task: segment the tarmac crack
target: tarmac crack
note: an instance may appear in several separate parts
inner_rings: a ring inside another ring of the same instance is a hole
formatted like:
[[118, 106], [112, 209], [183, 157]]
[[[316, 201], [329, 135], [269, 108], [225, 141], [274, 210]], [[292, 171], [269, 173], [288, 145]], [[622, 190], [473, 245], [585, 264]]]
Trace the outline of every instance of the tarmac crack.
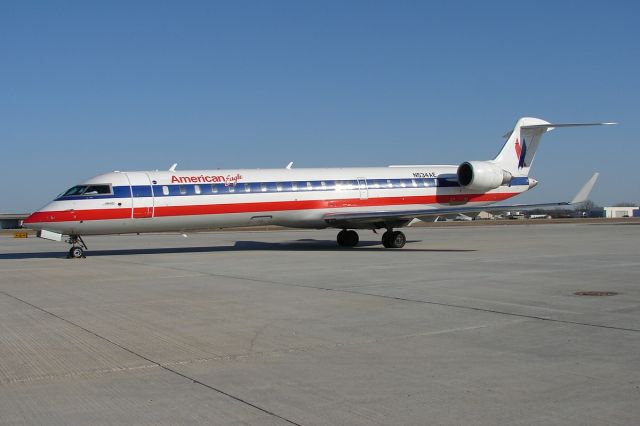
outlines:
[[111, 344], [166, 371], [183, 378], [210, 390], [271, 416], [279, 419], [289, 424], [300, 426], [302, 425], [287, 418], [232, 394], [221, 389], [205, 383], [195, 378], [180, 372], [164, 364], [147, 357], [98, 333], [50, 311], [11, 294], [0, 289], [0, 294], [15, 300], [49, 315], [55, 318], [65, 322], [79, 329]]
[[[383, 295], [352, 290], [310, 285], [291, 283], [255, 278], [213, 273], [204, 271], [196, 271], [182, 268], [158, 265], [153, 265], [160, 268], [186, 272], [198, 272], [206, 276], [268, 284], [273, 284], [291, 287], [313, 289], [341, 293], [374, 297], [392, 300], [438, 306], [482, 312], [549, 322], [613, 330], [633, 332], [640, 332], [640, 329], [614, 326], [553, 318], [527, 314], [522, 314], [518, 313], [451, 303], [439, 302], [431, 300], [405, 298], [397, 296]], [[149, 266], [148, 264], [136, 262], [131, 262], [121, 261], [125, 263]]]

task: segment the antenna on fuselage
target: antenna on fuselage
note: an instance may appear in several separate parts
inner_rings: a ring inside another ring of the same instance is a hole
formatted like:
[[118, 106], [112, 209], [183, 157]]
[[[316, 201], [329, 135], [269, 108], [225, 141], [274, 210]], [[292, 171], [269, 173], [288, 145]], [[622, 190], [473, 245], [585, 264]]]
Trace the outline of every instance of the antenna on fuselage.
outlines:
[[286, 167], [286, 169], [291, 169], [293, 165], [293, 161], [291, 161], [291, 163], [290, 161]]
[[169, 169], [170, 172], [175, 172], [176, 166], [177, 168], [178, 163], [174, 163], [174, 165], [173, 163]]

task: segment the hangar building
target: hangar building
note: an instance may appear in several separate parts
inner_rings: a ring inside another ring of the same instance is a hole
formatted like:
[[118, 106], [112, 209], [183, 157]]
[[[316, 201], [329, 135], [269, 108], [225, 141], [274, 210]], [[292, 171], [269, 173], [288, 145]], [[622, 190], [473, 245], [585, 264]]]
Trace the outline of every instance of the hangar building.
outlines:
[[604, 207], [605, 215], [606, 218], [613, 218], [632, 217], [636, 216], [637, 217], [640, 212], [640, 207]]

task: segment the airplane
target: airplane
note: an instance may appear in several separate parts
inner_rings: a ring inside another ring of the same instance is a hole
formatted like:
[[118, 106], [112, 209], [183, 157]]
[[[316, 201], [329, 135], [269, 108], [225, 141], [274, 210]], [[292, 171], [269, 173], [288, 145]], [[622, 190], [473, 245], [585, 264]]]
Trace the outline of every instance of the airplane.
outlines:
[[339, 247], [355, 247], [359, 241], [357, 230], [385, 230], [380, 241], [385, 248], [402, 248], [406, 242], [406, 234], [395, 229], [411, 225], [420, 220], [446, 215], [454, 215], [485, 211], [499, 211], [573, 205], [586, 200], [598, 176], [596, 172], [571, 201], [545, 204], [494, 205], [535, 187], [539, 183], [528, 175], [542, 135], [553, 128], [606, 125], [615, 123], [573, 123], [553, 124], [537, 118], [523, 117], [518, 120], [513, 130], [505, 135], [506, 141], [496, 158], [485, 161], [465, 161], [458, 165], [414, 165], [350, 168], [293, 168], [290, 162], [285, 169], [198, 170], [176, 171], [176, 163], [167, 171], [114, 172], [98, 175], [70, 188], [24, 220], [24, 226], [38, 231], [38, 237], [71, 243], [68, 258], [84, 257], [85, 244], [81, 236], [175, 231], [180, 232], [216, 228], [270, 225], [313, 229], [338, 228], [337, 243]]

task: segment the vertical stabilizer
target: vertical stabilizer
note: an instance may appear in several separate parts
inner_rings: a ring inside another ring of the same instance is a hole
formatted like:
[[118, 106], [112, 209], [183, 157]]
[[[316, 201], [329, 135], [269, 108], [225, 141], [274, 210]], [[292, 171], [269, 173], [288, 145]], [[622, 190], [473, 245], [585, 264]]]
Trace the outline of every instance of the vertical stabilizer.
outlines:
[[549, 123], [540, 119], [529, 117], [524, 117], [519, 119], [511, 133], [507, 135], [507, 141], [498, 155], [492, 162], [510, 173], [514, 176], [527, 176], [531, 167], [538, 145], [543, 134], [552, 129]]

